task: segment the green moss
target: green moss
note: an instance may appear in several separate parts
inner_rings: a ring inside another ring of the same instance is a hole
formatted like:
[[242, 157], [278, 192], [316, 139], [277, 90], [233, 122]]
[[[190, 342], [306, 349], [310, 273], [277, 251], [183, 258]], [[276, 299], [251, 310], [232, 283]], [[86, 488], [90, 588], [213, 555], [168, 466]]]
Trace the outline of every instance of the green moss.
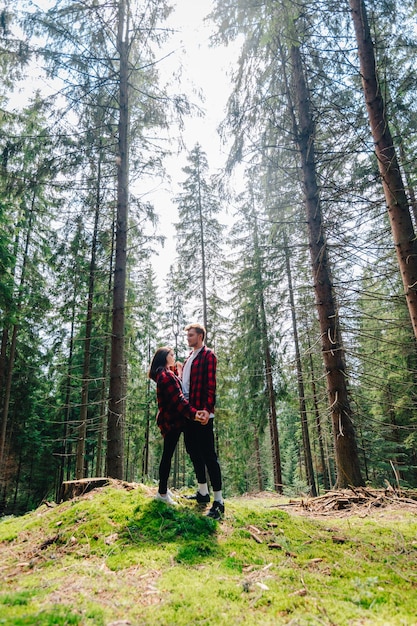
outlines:
[[0, 616], [0, 624], [6, 624], [16, 626], [32, 626], [36, 623], [36, 626], [76, 626], [82, 624], [82, 616], [62, 607], [56, 607], [49, 610], [42, 611], [35, 614], [31, 614], [20, 616], [15, 616], [11, 619], [4, 619]]
[[23, 606], [27, 605], [30, 601], [33, 594], [31, 592], [21, 591], [23, 592], [11, 593], [5, 594], [0, 596], [0, 604], [4, 605], [13, 606], [19, 606], [19, 605]]
[[42, 507], [29, 515], [0, 521], [0, 561], [2, 565], [2, 579], [0, 583], [0, 624], [77, 624], [99, 626], [124, 619], [136, 625], [243, 624], [247, 626], [281, 624], [350, 626], [354, 624], [406, 625], [415, 623], [415, 607], [417, 603], [416, 517], [401, 512], [392, 520], [388, 516], [312, 519], [278, 510], [279, 498], [234, 499], [227, 502], [226, 519], [221, 525], [204, 516], [199, 508], [187, 501], [175, 509], [155, 501], [141, 488], [130, 491], [109, 487], [53, 508]]

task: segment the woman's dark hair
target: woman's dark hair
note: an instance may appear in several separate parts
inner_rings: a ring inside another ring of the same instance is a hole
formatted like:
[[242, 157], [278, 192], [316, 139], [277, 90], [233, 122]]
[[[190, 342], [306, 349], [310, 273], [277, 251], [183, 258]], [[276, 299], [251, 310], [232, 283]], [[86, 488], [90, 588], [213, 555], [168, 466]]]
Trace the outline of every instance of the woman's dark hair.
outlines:
[[152, 360], [148, 374], [149, 378], [155, 381], [159, 372], [163, 370], [166, 366], [168, 353], [169, 354], [171, 351], [173, 349], [167, 346], [165, 346], [158, 349], [155, 353]]

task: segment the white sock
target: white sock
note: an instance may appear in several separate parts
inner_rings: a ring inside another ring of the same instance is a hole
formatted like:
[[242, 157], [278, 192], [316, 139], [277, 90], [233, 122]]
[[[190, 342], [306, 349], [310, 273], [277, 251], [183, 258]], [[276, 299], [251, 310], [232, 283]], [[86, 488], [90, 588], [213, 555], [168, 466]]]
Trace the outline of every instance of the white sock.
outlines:
[[203, 496], [208, 495], [209, 491], [208, 492], [208, 487], [207, 483], [198, 483], [198, 489], [199, 493]]
[[219, 491], [214, 491], [214, 501], [217, 501], [223, 504], [223, 499], [222, 492], [221, 490]]

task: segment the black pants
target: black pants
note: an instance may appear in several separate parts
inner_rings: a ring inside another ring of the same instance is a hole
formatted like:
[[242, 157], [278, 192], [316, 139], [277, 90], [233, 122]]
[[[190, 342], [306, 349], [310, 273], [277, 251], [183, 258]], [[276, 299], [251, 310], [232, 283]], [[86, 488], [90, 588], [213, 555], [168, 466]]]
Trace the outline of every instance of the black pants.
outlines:
[[210, 479], [211, 485], [214, 491], [220, 491], [222, 488], [222, 480], [220, 467], [215, 449], [213, 425], [214, 419], [210, 418], [207, 425], [204, 426], [197, 422], [187, 421], [184, 433], [185, 446], [193, 464], [198, 483], [206, 483], [206, 466]]
[[159, 494], [166, 494], [167, 490], [168, 480], [171, 468], [171, 461], [181, 434], [181, 430], [172, 430], [167, 433], [164, 438], [163, 452], [159, 467]]

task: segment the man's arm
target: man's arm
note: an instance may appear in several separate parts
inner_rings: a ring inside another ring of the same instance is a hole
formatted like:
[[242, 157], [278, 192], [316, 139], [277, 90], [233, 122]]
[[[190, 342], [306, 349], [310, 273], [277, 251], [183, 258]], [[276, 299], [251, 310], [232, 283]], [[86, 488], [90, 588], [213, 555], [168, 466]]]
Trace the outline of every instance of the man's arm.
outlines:
[[207, 375], [206, 385], [207, 395], [206, 405], [204, 408], [210, 413], [214, 413], [215, 404], [216, 398], [216, 373], [217, 359], [213, 351], [207, 352], [207, 367], [206, 371]]

